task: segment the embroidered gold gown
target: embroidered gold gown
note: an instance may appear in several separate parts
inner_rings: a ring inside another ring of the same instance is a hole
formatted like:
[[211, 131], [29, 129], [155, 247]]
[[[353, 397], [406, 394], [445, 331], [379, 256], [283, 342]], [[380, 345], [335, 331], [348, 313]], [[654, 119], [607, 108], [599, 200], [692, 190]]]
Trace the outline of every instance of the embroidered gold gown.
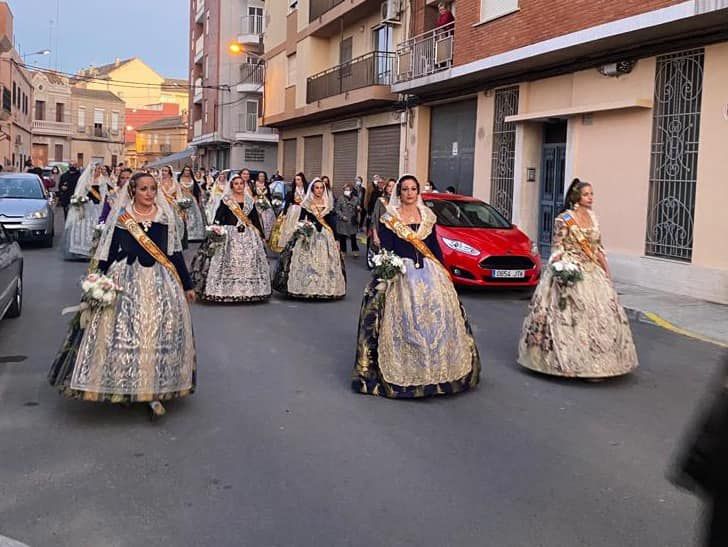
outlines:
[[404, 260], [407, 271], [385, 286], [376, 279], [372, 280], [365, 290], [360, 313], [356, 356], [351, 388], [356, 392], [393, 398], [414, 398], [457, 393], [475, 387], [479, 382], [481, 365], [478, 350], [466, 316], [452, 282], [441, 264], [441, 254], [434, 230], [435, 219], [433, 213], [423, 205], [420, 210], [424, 221], [419, 225], [402, 226], [405, 231], [423, 242], [430, 249], [433, 259], [425, 256], [381, 222], [378, 228], [382, 248], [392, 251]]
[[561, 288], [554, 282], [550, 265], [544, 265], [542, 276], [532, 299], [529, 313], [524, 322], [519, 345], [518, 364], [535, 371], [556, 376], [595, 378], [623, 375], [638, 367], [638, 360], [629, 323], [613, 285], [602, 268], [585, 253], [578, 239], [583, 237], [594, 252], [603, 251], [599, 226], [596, 215], [590, 211], [593, 227], [586, 229], [567, 225], [565, 215], [574, 215], [572, 210], [558, 216], [555, 221], [551, 262], [557, 260], [575, 263], [581, 267], [583, 278], [571, 287]]
[[[108, 260], [99, 264], [100, 269], [115, 281], [122, 289], [113, 305], [92, 312], [88, 324], [82, 329], [79, 314], [74, 318], [62, 347], [49, 371], [49, 382], [67, 397], [91, 401], [116, 403], [145, 402], [183, 397], [194, 392], [196, 380], [196, 355], [190, 311], [183, 291], [193, 288], [182, 254], [178, 252], [168, 257], [181, 281], [182, 287], [169, 271], [153, 258], [122, 225], [108, 228], [114, 231]], [[167, 249], [167, 225], [154, 221], [147, 234], [160, 249]]]
[[190, 242], [197, 242], [205, 239], [205, 232], [206, 224], [202, 209], [199, 202], [201, 193], [198, 185], [195, 180], [185, 181], [180, 180], [179, 182], [182, 192], [182, 196], [186, 197], [192, 200], [192, 207], [186, 210], [187, 232], [187, 237]]
[[[344, 298], [346, 291], [346, 280], [344, 263], [333, 233], [330, 214], [325, 217], [326, 227], [312, 211], [303, 206], [289, 208], [286, 221], [292, 223], [308, 220], [314, 225], [313, 233], [307, 237], [296, 231], [292, 234], [280, 256], [273, 282], [273, 289], [289, 297], [316, 300], [334, 300]], [[289, 218], [290, 215], [297, 215], [297, 218]]]

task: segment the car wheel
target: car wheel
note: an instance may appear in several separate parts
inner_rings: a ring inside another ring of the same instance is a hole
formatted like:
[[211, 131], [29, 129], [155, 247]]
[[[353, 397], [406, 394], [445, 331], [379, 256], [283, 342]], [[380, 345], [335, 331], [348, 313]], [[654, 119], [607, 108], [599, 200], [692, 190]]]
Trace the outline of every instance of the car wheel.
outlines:
[[6, 314], [6, 318], [16, 318], [20, 316], [22, 309], [23, 288], [22, 273], [18, 280], [15, 295], [13, 301]]

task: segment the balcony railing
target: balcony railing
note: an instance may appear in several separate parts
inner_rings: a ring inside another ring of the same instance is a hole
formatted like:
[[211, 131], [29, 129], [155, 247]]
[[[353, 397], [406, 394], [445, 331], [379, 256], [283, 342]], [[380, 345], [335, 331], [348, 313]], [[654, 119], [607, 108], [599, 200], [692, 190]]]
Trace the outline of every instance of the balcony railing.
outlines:
[[396, 82], [407, 81], [432, 74], [450, 68], [453, 60], [454, 30], [454, 22], [453, 22], [410, 39], [397, 45], [397, 67]]
[[203, 0], [198, 0], [197, 2], [196, 17], [195, 19], [197, 23], [202, 23], [204, 20], [203, 15], [204, 17], [205, 7], [205, 1]]
[[32, 124], [33, 131], [41, 132], [64, 133], [71, 134], [71, 123], [67, 122], [59, 122], [44, 120], [34, 120]]
[[353, 90], [376, 85], [392, 85], [395, 54], [387, 52], [373, 52], [364, 55], [315, 75], [307, 78], [307, 103], [315, 102], [325, 98], [330, 97]]
[[240, 68], [240, 84], [253, 84], [258, 86], [263, 85], [265, 76], [265, 68], [263, 63], [243, 63]]
[[345, 0], [310, 0], [310, 5], [309, 22], [312, 22], [319, 18], [322, 15], [344, 1]]

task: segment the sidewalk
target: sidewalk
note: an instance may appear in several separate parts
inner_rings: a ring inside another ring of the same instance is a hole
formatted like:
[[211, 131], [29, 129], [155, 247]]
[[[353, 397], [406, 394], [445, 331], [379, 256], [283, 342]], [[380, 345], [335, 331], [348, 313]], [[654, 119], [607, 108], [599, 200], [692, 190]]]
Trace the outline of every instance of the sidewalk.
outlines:
[[677, 333], [728, 348], [728, 305], [717, 304], [685, 296], [654, 290], [639, 286], [615, 282], [615, 286], [620, 296], [620, 301], [632, 319], [649, 322]]
[[24, 544], [11, 539], [4, 536], [0, 535], [0, 547], [28, 547], [28, 546]]

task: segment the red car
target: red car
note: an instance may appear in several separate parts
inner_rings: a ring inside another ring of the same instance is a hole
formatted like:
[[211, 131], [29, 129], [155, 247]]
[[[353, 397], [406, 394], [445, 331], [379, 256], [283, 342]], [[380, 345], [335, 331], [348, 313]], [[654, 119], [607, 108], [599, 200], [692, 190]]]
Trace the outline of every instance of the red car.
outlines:
[[472, 197], [443, 193], [429, 193], [423, 195], [423, 200], [435, 213], [438, 219], [436, 231], [446, 268], [452, 275], [454, 283], [458, 285], [481, 287], [518, 287], [531, 288], [537, 285], [541, 271], [541, 261], [537, 246], [520, 230], [509, 222], [490, 205]]

